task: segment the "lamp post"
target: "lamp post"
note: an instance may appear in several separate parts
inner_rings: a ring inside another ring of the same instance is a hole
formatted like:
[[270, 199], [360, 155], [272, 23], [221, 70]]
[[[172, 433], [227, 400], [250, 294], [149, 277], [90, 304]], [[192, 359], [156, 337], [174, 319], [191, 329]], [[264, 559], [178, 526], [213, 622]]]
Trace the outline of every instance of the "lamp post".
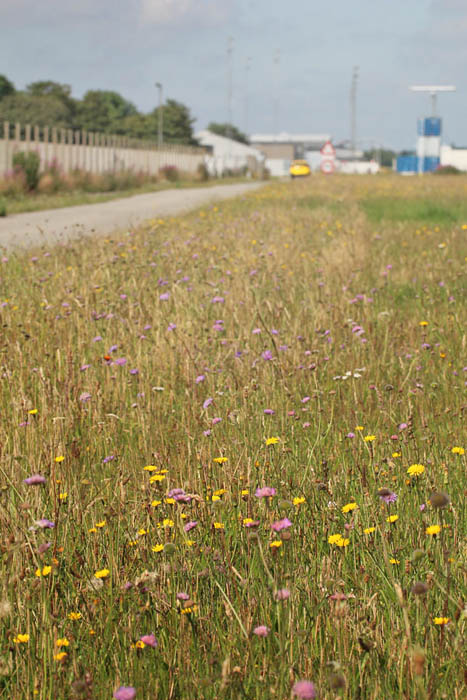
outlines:
[[155, 85], [158, 89], [159, 93], [159, 98], [158, 121], [158, 146], [161, 147], [163, 142], [163, 97], [162, 99], [163, 91], [163, 87], [160, 82], [156, 82]]

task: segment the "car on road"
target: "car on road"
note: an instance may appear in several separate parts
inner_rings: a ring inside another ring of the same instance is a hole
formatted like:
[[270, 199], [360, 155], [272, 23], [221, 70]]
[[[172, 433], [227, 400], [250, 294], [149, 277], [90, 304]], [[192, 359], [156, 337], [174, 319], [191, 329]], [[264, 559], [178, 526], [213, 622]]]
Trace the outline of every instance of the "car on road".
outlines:
[[293, 160], [290, 166], [289, 171], [291, 178], [309, 176], [311, 173], [311, 168], [306, 160]]

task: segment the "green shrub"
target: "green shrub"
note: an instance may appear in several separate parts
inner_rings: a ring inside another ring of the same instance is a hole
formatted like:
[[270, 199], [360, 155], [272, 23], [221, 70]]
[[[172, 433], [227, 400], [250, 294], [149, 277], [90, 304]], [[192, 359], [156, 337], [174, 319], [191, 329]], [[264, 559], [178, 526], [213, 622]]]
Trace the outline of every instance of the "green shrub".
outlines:
[[450, 165], [446, 165], [448, 166], [442, 166], [438, 167], [434, 172], [433, 170], [433, 174], [438, 175], [457, 175], [461, 174], [462, 170], [461, 172], [457, 167]]
[[39, 182], [40, 156], [35, 152], [24, 152], [20, 151], [13, 155], [13, 167], [16, 172], [22, 172], [25, 177], [27, 189], [30, 191], [36, 190]]
[[7, 207], [6, 203], [4, 199], [0, 199], [0, 217], [3, 217], [7, 216]]
[[209, 179], [209, 172], [207, 167], [205, 163], [199, 163], [198, 167], [197, 168], [197, 179], [201, 182], [207, 182]]

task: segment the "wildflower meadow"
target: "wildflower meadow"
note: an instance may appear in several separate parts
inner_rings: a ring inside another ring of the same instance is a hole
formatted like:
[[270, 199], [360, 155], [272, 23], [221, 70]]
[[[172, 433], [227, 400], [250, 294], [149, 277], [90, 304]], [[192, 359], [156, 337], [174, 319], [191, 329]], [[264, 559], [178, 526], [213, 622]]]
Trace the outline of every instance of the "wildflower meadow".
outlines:
[[390, 175], [374, 177], [313, 176], [306, 181], [274, 182], [249, 195], [177, 218], [151, 220], [143, 228], [19, 253], [1, 253], [0, 466], [0, 698], [15, 699], [257, 700], [301, 698], [390, 700], [461, 699], [465, 690], [465, 506], [467, 182], [464, 177], [399, 178]]

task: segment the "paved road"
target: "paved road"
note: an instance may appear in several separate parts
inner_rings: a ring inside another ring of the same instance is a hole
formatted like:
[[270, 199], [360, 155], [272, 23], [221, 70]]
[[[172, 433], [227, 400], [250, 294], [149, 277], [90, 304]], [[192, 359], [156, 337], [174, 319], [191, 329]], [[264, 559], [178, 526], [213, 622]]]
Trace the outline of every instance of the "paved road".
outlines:
[[0, 218], [0, 249], [25, 248], [38, 245], [48, 245], [79, 237], [100, 234], [108, 234], [118, 230], [127, 230], [149, 219], [184, 213], [208, 203], [238, 196], [262, 186], [262, 183], [243, 183], [245, 184], [216, 185], [211, 187], [176, 189], [138, 195], [101, 203], [12, 215], [5, 218]]

